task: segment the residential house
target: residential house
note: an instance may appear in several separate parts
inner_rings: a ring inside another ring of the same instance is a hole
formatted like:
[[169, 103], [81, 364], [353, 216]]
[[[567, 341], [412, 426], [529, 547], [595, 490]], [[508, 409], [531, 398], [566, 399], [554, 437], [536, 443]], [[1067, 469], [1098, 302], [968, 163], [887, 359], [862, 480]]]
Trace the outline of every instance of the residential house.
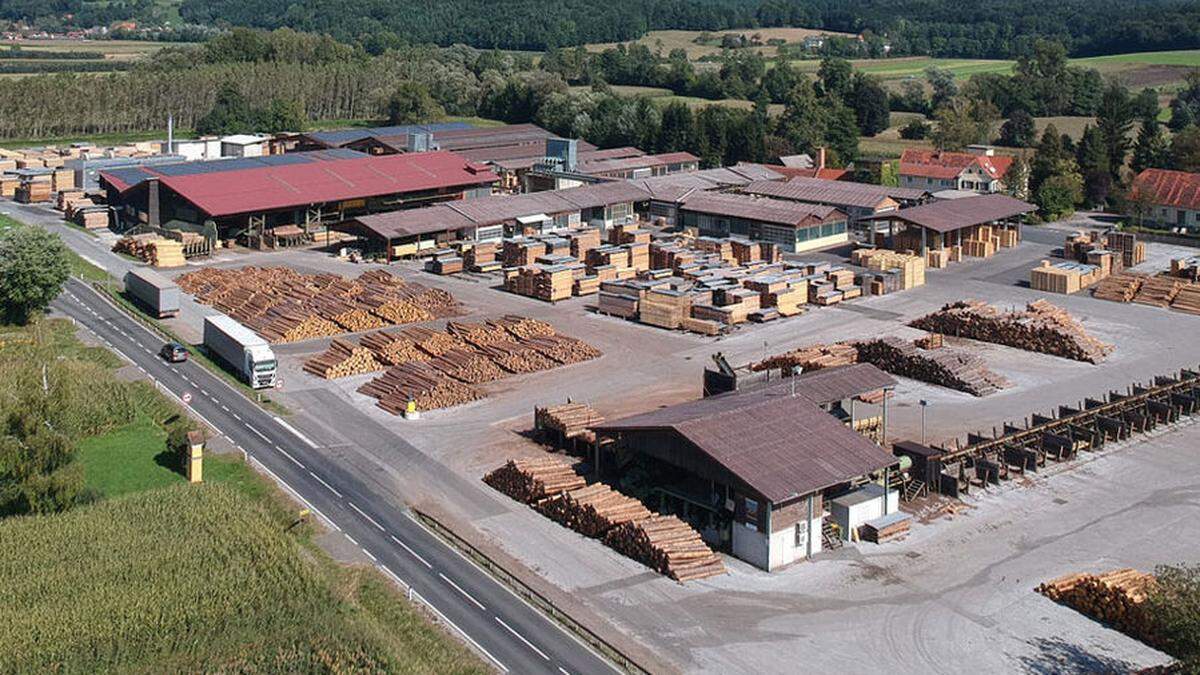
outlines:
[[1133, 206], [1135, 217], [1140, 217], [1142, 223], [1163, 228], [1180, 228], [1192, 231], [1200, 230], [1200, 173], [1193, 173], [1153, 168], [1142, 171], [1134, 180], [1130, 195], [1130, 202]]
[[985, 194], [1001, 192], [1005, 189], [1004, 177], [1013, 161], [1013, 157], [996, 155], [990, 147], [971, 146], [968, 152], [949, 152], [910, 148], [904, 151], [900, 160], [899, 175], [900, 187], [921, 189], [933, 192], [947, 189], [966, 190]]

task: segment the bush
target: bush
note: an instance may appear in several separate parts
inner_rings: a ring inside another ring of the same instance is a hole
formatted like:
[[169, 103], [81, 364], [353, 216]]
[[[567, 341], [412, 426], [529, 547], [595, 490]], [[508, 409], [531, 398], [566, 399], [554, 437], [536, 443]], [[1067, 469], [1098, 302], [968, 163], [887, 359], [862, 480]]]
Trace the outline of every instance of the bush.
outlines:
[[899, 132], [901, 138], [908, 140], [925, 140], [930, 134], [932, 129], [930, 124], [919, 118], [914, 118], [902, 127]]

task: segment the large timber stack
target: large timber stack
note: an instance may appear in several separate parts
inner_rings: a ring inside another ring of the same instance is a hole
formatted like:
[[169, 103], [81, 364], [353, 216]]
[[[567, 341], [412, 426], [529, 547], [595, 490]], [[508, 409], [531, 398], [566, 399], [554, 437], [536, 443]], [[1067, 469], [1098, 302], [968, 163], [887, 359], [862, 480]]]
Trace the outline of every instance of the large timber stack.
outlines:
[[1114, 348], [1089, 335], [1080, 323], [1074, 319], [1064, 310], [1042, 300], [1029, 303], [1024, 311], [1004, 312], [981, 301], [968, 300], [948, 304], [938, 311], [915, 320], [909, 325], [927, 331], [952, 336], [974, 339], [1091, 363], [1100, 363]]
[[1156, 619], [1148, 611], [1146, 601], [1157, 585], [1153, 575], [1128, 568], [1097, 574], [1084, 573], [1070, 574], [1039, 585], [1036, 590], [1053, 601], [1062, 603], [1091, 618], [1109, 625], [1122, 632], [1153, 646], [1160, 644]]

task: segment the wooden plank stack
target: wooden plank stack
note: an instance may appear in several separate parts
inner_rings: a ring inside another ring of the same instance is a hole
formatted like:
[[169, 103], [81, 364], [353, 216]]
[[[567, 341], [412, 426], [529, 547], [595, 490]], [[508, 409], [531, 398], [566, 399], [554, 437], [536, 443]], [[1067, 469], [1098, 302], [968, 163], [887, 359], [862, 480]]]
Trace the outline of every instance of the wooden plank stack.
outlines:
[[971, 300], [947, 304], [942, 309], [913, 321], [909, 325], [923, 330], [1001, 344], [1021, 349], [1092, 363], [1100, 363], [1114, 348], [1089, 335], [1079, 323], [1064, 310], [1039, 299], [1027, 305], [1025, 311], [1003, 312], [983, 302]]
[[513, 271], [505, 280], [505, 290], [516, 294], [551, 302], [568, 299], [572, 296], [574, 279], [572, 269], [564, 265], [530, 265]]
[[591, 538], [598, 538], [614, 527], [634, 521], [649, 518], [652, 514], [640, 501], [616, 491], [601, 482], [592, 485], [567, 492], [538, 504], [538, 510], [552, 520]]
[[303, 369], [307, 372], [326, 379], [334, 379], [378, 371], [383, 369], [384, 365], [377, 361], [372, 350], [362, 347], [341, 339], [334, 339], [329, 348], [324, 352], [305, 361]]
[[605, 418], [588, 405], [577, 403], [569, 403], [559, 405], [543, 407], [534, 407], [534, 424], [536, 429], [550, 429], [556, 431], [564, 438], [573, 438], [586, 435], [593, 426], [603, 422]]
[[859, 362], [870, 363], [890, 373], [969, 393], [975, 396], [986, 396], [1013, 385], [1007, 379], [991, 370], [978, 356], [966, 352], [946, 348], [931, 350], [920, 349], [914, 344], [896, 337], [885, 337], [871, 340], [854, 342]]
[[573, 463], [557, 456], [547, 456], [542, 458], [509, 460], [506, 464], [484, 476], [483, 481], [497, 490], [517, 501], [526, 504], [533, 504], [571, 490], [576, 490], [586, 487], [586, 481], [577, 472]]
[[646, 565], [651, 568], [678, 581], [683, 582], [724, 574], [726, 570], [720, 556], [712, 551], [693, 528], [675, 516], [654, 515], [647, 519], [623, 524], [610, 530], [604, 537], [604, 542], [615, 550]]
[[1160, 643], [1155, 618], [1147, 610], [1146, 601], [1155, 588], [1157, 582], [1153, 575], [1126, 568], [1100, 574], [1069, 574], [1039, 585], [1035, 590], [1052, 600], [1064, 604], [1093, 619], [1109, 625], [1122, 632], [1153, 646]]

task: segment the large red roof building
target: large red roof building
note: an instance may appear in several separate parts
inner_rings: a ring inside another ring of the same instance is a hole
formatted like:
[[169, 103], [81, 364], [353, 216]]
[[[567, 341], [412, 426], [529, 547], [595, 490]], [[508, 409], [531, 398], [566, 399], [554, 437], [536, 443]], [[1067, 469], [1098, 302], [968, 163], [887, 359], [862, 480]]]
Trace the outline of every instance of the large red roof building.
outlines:
[[1135, 215], [1140, 216], [1144, 222], [1162, 227], [1183, 228], [1190, 230], [1200, 229], [1200, 173], [1193, 173], [1153, 168], [1142, 171], [1134, 180], [1129, 198], [1139, 211]]
[[1012, 157], [991, 154], [990, 148], [981, 148], [979, 153], [950, 152], [910, 148], [904, 151], [900, 160], [899, 174], [901, 187], [921, 189], [933, 192], [944, 190], [961, 190], [985, 193], [993, 193], [1003, 191], [1005, 187], [1004, 178], [1013, 161]]

